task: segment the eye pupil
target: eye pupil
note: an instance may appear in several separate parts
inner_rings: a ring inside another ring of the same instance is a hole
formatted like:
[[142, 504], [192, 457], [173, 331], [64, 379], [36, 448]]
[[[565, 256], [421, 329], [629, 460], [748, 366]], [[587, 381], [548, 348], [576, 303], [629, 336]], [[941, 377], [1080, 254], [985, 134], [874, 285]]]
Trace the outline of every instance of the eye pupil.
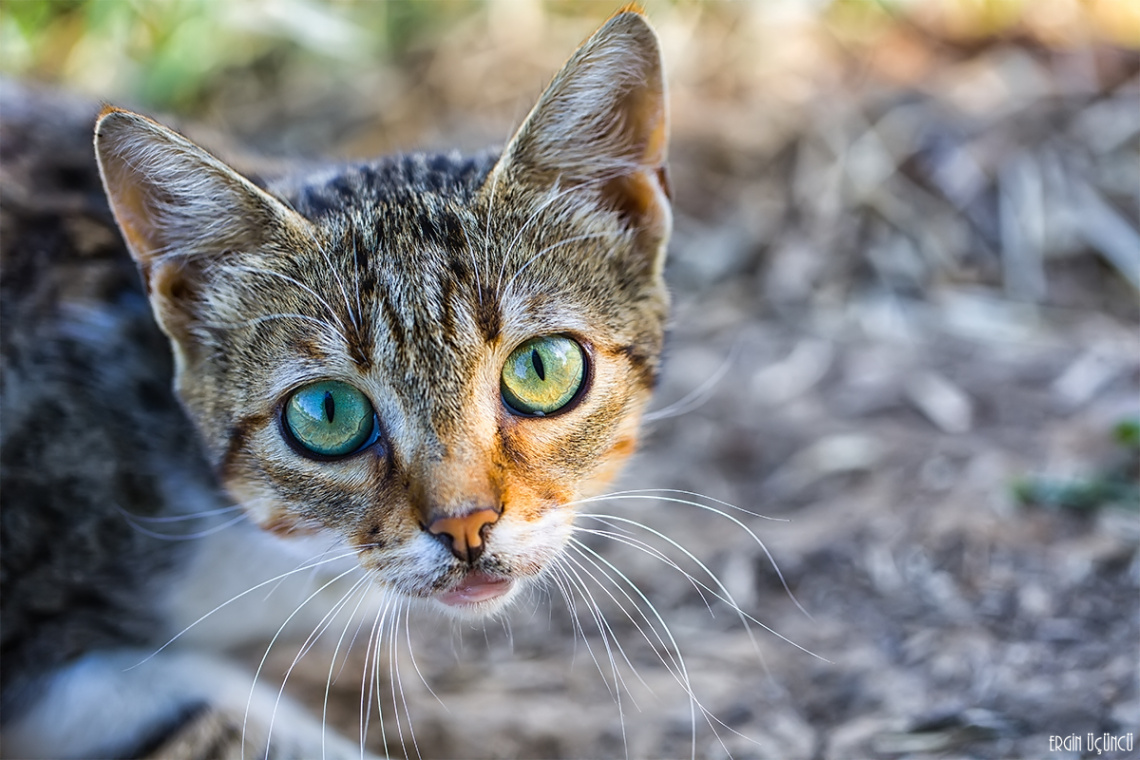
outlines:
[[300, 387], [287, 398], [282, 410], [282, 421], [285, 427], [284, 433], [302, 454], [311, 454], [321, 457], [337, 458], [354, 454], [376, 440], [378, 431], [375, 411], [365, 394], [350, 384], [335, 380], [324, 380]]
[[525, 416], [542, 417], [555, 413], [570, 404], [583, 386], [586, 370], [586, 356], [581, 345], [568, 336], [554, 334], [531, 338], [515, 348], [508, 356], [501, 373], [500, 388], [502, 398], [508, 409]]

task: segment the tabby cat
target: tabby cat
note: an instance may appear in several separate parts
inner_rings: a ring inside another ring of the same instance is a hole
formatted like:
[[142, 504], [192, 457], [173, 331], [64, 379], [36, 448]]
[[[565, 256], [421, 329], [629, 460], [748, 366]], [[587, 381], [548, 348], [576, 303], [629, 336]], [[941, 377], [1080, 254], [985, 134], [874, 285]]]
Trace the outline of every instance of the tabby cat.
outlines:
[[217, 654], [224, 647], [269, 637], [292, 615], [326, 615], [329, 606], [304, 602], [319, 571], [318, 598], [343, 599], [344, 583], [372, 583], [379, 599], [400, 598], [470, 619], [496, 612], [549, 569], [568, 541], [576, 502], [600, 491], [635, 447], [638, 423], [657, 374], [668, 300], [661, 273], [671, 220], [665, 171], [667, 118], [659, 47], [650, 25], [635, 11], [614, 16], [570, 58], [500, 155], [403, 155], [281, 178], [246, 177], [175, 132], [135, 113], [106, 107], [96, 122], [94, 159], [89, 144], [92, 113], [63, 100], [8, 82], [3, 87], [2, 308], [2, 751], [10, 757], [361, 757], [359, 743], [339, 737]]

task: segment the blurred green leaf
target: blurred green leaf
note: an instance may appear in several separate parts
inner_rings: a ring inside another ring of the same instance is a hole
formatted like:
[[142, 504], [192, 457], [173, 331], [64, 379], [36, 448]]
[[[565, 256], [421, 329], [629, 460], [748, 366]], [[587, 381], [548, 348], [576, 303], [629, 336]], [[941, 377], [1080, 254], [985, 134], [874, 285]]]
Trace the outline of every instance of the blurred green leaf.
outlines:
[[1140, 449], [1140, 418], [1133, 418], [1120, 421], [1114, 429], [1113, 434], [1116, 441], [1122, 446], [1131, 449]]
[[1123, 480], [1104, 478], [1060, 481], [1036, 478], [1029, 478], [1015, 483], [1013, 488], [1015, 497], [1024, 505], [1030, 505], [1081, 512], [1089, 512], [1112, 505], [1132, 510], [1140, 510], [1140, 486]]

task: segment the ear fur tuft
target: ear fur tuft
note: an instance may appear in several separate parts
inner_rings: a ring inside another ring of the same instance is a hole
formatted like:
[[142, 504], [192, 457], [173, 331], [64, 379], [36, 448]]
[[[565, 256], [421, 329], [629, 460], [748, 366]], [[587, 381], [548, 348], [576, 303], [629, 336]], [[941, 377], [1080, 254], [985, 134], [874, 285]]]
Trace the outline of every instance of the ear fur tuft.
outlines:
[[631, 13], [642, 16], [646, 15], [644, 7], [639, 2], [629, 2], [614, 13], [611, 17], [611, 19], [625, 13]]

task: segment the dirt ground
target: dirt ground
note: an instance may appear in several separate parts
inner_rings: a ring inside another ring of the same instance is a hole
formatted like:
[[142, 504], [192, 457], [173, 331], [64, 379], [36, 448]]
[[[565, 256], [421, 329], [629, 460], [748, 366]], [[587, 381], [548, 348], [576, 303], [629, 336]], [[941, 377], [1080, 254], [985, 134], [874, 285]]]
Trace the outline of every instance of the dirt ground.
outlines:
[[[925, 59], [922, 79], [883, 75], [867, 62], [830, 65], [788, 109], [713, 87], [679, 86], [673, 157], [677, 221], [669, 273], [676, 300], [665, 373], [639, 455], [618, 489], [629, 492], [595, 506], [602, 517], [581, 519], [584, 546], [574, 563], [602, 613], [596, 616], [578, 594], [570, 605], [555, 587], [522, 604], [507, 619], [473, 627], [413, 618], [414, 662], [400, 636], [382, 733], [373, 719], [370, 745], [411, 757], [1070, 758], [1098, 756], [1091, 738], [1140, 734], [1140, 516], [1136, 486], [1137, 450], [1112, 438], [1140, 413], [1140, 345], [1136, 289], [1140, 282], [1140, 63], [1135, 53], [1106, 48], [1071, 52], [1009, 39], [973, 48], [942, 47]], [[333, 687], [334, 721], [351, 737], [359, 734], [361, 654]], [[314, 704], [322, 703], [326, 659], [307, 685]], [[1127, 746], [1103, 757], [1137, 756]]]

